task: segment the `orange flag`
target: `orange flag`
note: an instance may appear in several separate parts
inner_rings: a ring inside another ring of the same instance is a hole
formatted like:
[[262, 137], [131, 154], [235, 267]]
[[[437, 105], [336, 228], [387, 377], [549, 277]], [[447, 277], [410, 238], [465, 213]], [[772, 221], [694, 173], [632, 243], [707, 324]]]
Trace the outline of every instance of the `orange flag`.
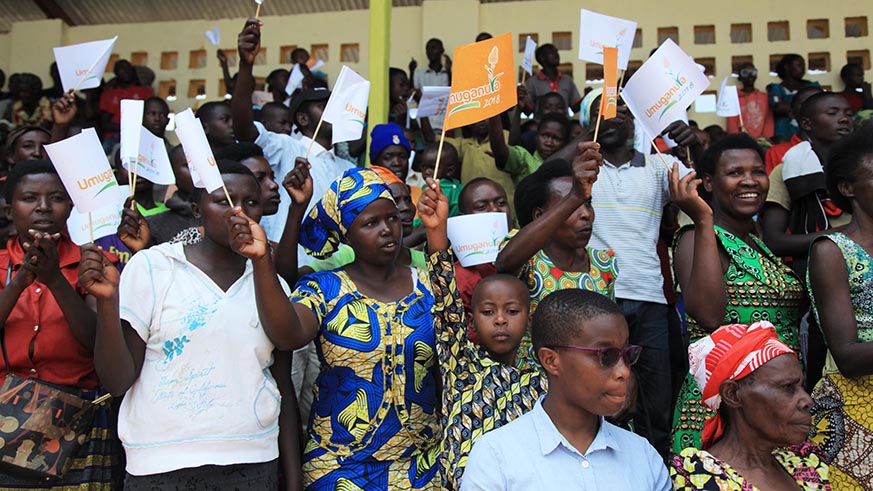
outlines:
[[618, 73], [618, 48], [603, 46], [603, 56], [604, 62], [603, 66], [604, 80], [604, 87], [601, 99], [600, 113], [603, 119], [609, 119], [617, 117], [617, 99], [618, 89], [617, 85]]
[[514, 75], [514, 54], [511, 34], [507, 33], [487, 40], [458, 47], [454, 51], [451, 92], [447, 108], [444, 129], [450, 129], [464, 126], [478, 122], [503, 112], [517, 105], [517, 92]]

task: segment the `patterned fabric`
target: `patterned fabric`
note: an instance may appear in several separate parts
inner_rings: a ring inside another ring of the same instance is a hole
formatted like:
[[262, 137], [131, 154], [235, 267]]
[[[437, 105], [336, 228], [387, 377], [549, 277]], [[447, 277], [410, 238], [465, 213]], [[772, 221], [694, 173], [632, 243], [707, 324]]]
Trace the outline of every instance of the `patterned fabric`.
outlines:
[[721, 401], [719, 390], [722, 383], [727, 380], [741, 380], [777, 356], [794, 352], [778, 339], [775, 329], [771, 323], [763, 321], [748, 326], [740, 324], [726, 325], [719, 328], [710, 335], [692, 344], [689, 348], [689, 358], [690, 372], [698, 386], [702, 388], [702, 402], [716, 413], [705, 420], [702, 436], [702, 448], [707, 449], [724, 433], [724, 423], [718, 411]]
[[386, 168], [381, 166], [374, 166], [376, 165], [368, 167], [372, 170], [378, 174], [380, 178], [384, 181], [386, 185], [391, 185], [397, 183], [404, 183], [396, 175]]
[[[752, 483], [748, 482], [734, 469], [729, 464], [718, 459], [708, 452], [694, 448], [687, 448], [674, 458], [670, 467], [670, 473], [675, 491], [759, 491]], [[809, 442], [786, 449], [778, 449], [773, 452], [773, 456], [803, 491], [830, 491], [831, 487], [828, 478], [829, 469], [827, 465], [817, 453], [816, 447]]]
[[485, 433], [502, 426], [533, 409], [540, 395], [545, 394], [547, 381], [532, 350], [513, 367], [493, 360], [484, 349], [472, 343], [468, 338], [463, 303], [456, 285], [453, 268], [454, 253], [450, 250], [432, 253], [428, 258], [434, 302], [433, 310], [440, 370], [443, 382], [442, 401], [442, 423], [443, 429], [440, 452], [440, 469], [443, 487], [453, 491], [458, 489], [470, 450], [477, 439]]
[[339, 244], [345, 241], [345, 235], [356, 217], [367, 205], [380, 198], [394, 201], [389, 188], [376, 172], [368, 169], [352, 168], [345, 171], [342, 176], [332, 183], [328, 190], [303, 221], [299, 241], [311, 256], [321, 259], [328, 257], [337, 250]]
[[[755, 248], [716, 225], [714, 229], [721, 248], [729, 255], [729, 266], [723, 277], [727, 301], [725, 315], [721, 324], [750, 324], [760, 321], [767, 321], [773, 324], [780, 339], [794, 351], [799, 351], [798, 327], [805, 295], [803, 285], [793, 272], [780, 261], [757, 237], [751, 235]], [[673, 430], [673, 452], [677, 454], [687, 447], [701, 448], [700, 437], [705, 419], [714, 413], [700, 401], [701, 393], [690, 373], [680, 391], [674, 415]], [[686, 317], [690, 342], [704, 338], [708, 333], [690, 316]], [[673, 247], [673, 256], [676, 257], [679, 239], [694, 226], [686, 226], [677, 231]]]
[[439, 429], [436, 412], [436, 352], [431, 310], [433, 303], [427, 272], [412, 269], [414, 287], [412, 292], [395, 302], [386, 303], [362, 296], [350, 277], [342, 270], [319, 272], [303, 277], [290, 299], [308, 308], [314, 313], [320, 326], [316, 344], [322, 367], [315, 385], [315, 398], [311, 411], [308, 440], [304, 452], [304, 485], [310, 490], [356, 489], [373, 490], [402, 489], [437, 489], [438, 484], [435, 479]]
[[[831, 466], [831, 481], [837, 490], [873, 490], [873, 467], [869, 454], [873, 444], [873, 409], [870, 402], [873, 397], [873, 375], [851, 378], [843, 377], [829, 352], [823, 376], [813, 391], [813, 428], [809, 439], [820, 447]], [[846, 235], [838, 232], [823, 237], [818, 240], [831, 240], [839, 247], [844, 257], [849, 275], [849, 290], [858, 329], [858, 341], [867, 343], [873, 340], [873, 258], [861, 247]], [[817, 318], [819, 314], [813, 297], [813, 311]]]
[[21, 101], [14, 101], [11, 108], [11, 121], [14, 127], [33, 125], [33, 126], [50, 127], [53, 121], [51, 109], [51, 101], [46, 97], [42, 97], [38, 100], [37, 104], [32, 112], [28, 112]]

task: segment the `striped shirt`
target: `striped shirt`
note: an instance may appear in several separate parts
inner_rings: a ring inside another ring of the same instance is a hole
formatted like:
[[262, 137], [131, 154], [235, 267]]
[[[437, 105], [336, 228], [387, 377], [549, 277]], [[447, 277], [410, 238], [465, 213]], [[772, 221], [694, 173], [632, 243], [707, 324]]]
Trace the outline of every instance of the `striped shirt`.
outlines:
[[[661, 218], [663, 210], [670, 200], [668, 172], [658, 155], [645, 155], [634, 151], [634, 156], [629, 162], [616, 166], [605, 160], [592, 190], [592, 202], [596, 215], [589, 247], [613, 250], [623, 266], [622, 271], [615, 284], [615, 298], [666, 304], [663, 292], [663, 281], [657, 249]], [[690, 171], [680, 164], [680, 172], [684, 170], [683, 175]]]

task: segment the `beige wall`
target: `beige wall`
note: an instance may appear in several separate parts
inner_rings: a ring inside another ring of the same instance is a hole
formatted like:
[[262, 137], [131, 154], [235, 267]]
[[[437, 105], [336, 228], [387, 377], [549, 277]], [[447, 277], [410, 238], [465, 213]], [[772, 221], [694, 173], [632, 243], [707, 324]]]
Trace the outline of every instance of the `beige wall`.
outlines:
[[[869, 0], [840, 0], [836, 2], [796, 0], [789, 10], [782, 1], [738, 0], [726, 3], [665, 0], [656, 4], [648, 0], [586, 0], [585, 7], [602, 13], [636, 19], [643, 32], [643, 46], [633, 50], [631, 60], [643, 60], [657, 44], [657, 28], [678, 26], [680, 45], [693, 57], [715, 57], [716, 69], [712, 89], [730, 72], [732, 56], [751, 55], [760, 71], [758, 86], [762, 89], [774, 79], [767, 74], [770, 54], [829, 52], [831, 57], [830, 73], [808, 77], [841, 91], [838, 70], [846, 62], [846, 50], [871, 49], [873, 37], [844, 38], [844, 18], [871, 14]], [[137, 51], [148, 51], [148, 64], [156, 73], [155, 89], [160, 81], [174, 79], [177, 83], [178, 100], [171, 105], [176, 111], [198, 102], [187, 98], [189, 79], [205, 79], [207, 99], [218, 99], [220, 69], [212, 48], [202, 33], [216, 25], [221, 28], [222, 48], [235, 50], [236, 36], [245, 19], [67, 27], [57, 20], [16, 23], [9, 34], [0, 35], [0, 65], [6, 72], [29, 71], [39, 74], [48, 83], [48, 66], [52, 60], [51, 47], [119, 36], [114, 52], [125, 59]], [[402, 7], [393, 9], [391, 31], [391, 64], [405, 70], [411, 57], [415, 57], [421, 66], [425, 65], [424, 44], [429, 37], [442, 37], [449, 54], [456, 46], [473, 41], [478, 32], [504, 33], [538, 33], [540, 43], [552, 42], [552, 32], [567, 31], [572, 33], [573, 49], [560, 52], [563, 61], [573, 63], [574, 77], [581, 90], [584, 86], [585, 63], [576, 60], [580, 3], [574, 0], [539, 0], [481, 4], [476, 0], [424, 0], [422, 7]], [[329, 58], [324, 71], [333, 79], [340, 69], [340, 45], [346, 43], [359, 43], [361, 62], [347, 64], [367, 77], [368, 11], [352, 11], [290, 16], [265, 17], [263, 46], [267, 48], [265, 65], [256, 66], [255, 76], [264, 76], [279, 65], [280, 46], [329, 44]], [[790, 21], [790, 41], [767, 42], [767, 21]], [[830, 35], [828, 39], [806, 39], [806, 19], [829, 19]], [[753, 43], [731, 44], [729, 27], [733, 23], [752, 23]], [[716, 45], [694, 45], [695, 25], [715, 25]], [[206, 68], [189, 69], [189, 51], [205, 49], [209, 52]], [[161, 52], [178, 51], [178, 69], [160, 70]], [[702, 123], [719, 122], [721, 117], [691, 114]]]

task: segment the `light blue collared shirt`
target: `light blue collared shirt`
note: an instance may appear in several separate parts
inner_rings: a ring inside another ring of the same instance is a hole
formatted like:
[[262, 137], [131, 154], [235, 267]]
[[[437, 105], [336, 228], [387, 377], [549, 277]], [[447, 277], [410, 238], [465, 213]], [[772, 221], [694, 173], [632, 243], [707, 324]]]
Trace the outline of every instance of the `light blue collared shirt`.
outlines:
[[668, 472], [660, 456], [644, 438], [610, 424], [601, 418], [600, 429], [584, 455], [574, 448], [557, 429], [543, 407], [541, 398], [536, 404], [533, 410], [505, 426], [485, 434], [475, 444], [468, 458], [461, 484], [461, 491], [581, 490], [592, 491], [671, 491], [671, 486]]

